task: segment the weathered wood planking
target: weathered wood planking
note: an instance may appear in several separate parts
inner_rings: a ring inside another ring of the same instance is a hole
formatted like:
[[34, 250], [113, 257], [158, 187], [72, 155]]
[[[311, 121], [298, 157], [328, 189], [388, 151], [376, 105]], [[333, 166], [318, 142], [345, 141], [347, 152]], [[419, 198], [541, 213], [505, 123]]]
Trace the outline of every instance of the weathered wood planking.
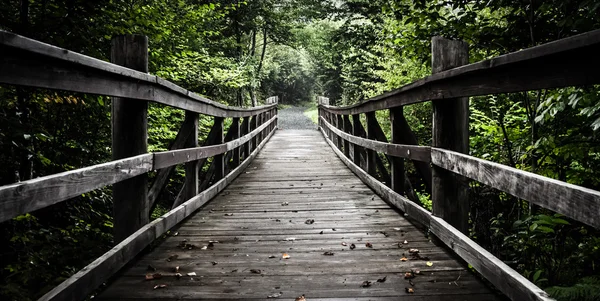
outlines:
[[323, 118], [322, 118], [321, 122], [327, 129], [333, 132], [337, 135], [353, 144], [382, 153], [393, 156], [415, 160], [425, 162], [431, 162], [430, 147], [426, 146], [407, 145], [382, 142], [363, 138], [348, 134], [336, 128]]
[[[435, 244], [406, 219], [384, 203], [340, 162], [317, 131], [302, 131], [284, 130], [277, 133], [240, 176], [213, 200], [175, 229], [177, 236], [170, 236], [123, 271], [107, 289], [94, 298], [98, 300], [133, 300], [266, 299], [270, 295], [281, 292], [280, 299], [292, 300], [304, 293], [309, 301], [330, 298], [349, 300], [358, 297], [374, 300], [393, 297], [409, 300], [496, 300], [497, 296], [466, 269], [465, 265], [446, 249]], [[412, 286], [403, 275], [412, 268], [419, 269], [422, 274], [414, 279], [415, 294], [407, 294], [404, 288]], [[403, 254], [410, 258], [408, 248], [419, 248], [422, 256], [427, 256], [434, 266], [426, 266], [427, 260], [400, 260]], [[164, 276], [160, 280], [144, 280], [149, 264]], [[197, 247], [191, 250], [178, 248], [183, 239]], [[179, 266], [182, 278], [176, 279], [174, 266]], [[364, 280], [374, 281], [371, 287], [360, 287]], [[217, 240], [213, 247], [202, 250], [211, 240]], [[154, 290], [154, 285], [166, 284], [166, 288]], [[260, 269], [262, 274], [254, 274], [249, 269]], [[287, 252], [291, 257], [285, 260], [280, 257]], [[319, 174], [335, 175], [320, 179]], [[356, 249], [349, 250], [350, 243], [355, 243]], [[333, 256], [322, 255], [327, 251], [334, 252]], [[375, 281], [387, 276], [385, 283]], [[367, 248], [366, 242], [372, 243], [374, 248]], [[186, 276], [193, 271], [198, 276]], [[305, 222], [314, 219], [314, 224]]]
[[272, 131], [269, 135], [243, 163], [237, 168], [206, 190], [155, 220], [144, 226], [99, 258], [40, 298], [39, 300], [83, 300], [106, 280], [114, 274], [151, 243], [194, 212], [220, 192], [240, 174], [251, 162], [275, 131]]
[[459, 153], [432, 147], [432, 164], [477, 181], [531, 202], [597, 228], [600, 228], [600, 192], [510, 167]]
[[386, 109], [431, 100], [437, 100], [473, 96], [564, 87], [581, 85], [596, 84], [600, 82], [600, 75], [597, 71], [600, 67], [600, 60], [592, 59], [600, 50], [600, 30], [596, 30], [500, 56], [487, 60], [437, 73], [395, 90], [354, 105], [345, 107], [336, 107], [320, 104], [334, 113], [346, 115], [363, 113]]
[[153, 154], [146, 154], [130, 158], [123, 159], [65, 172], [8, 185], [0, 187], [0, 222], [7, 220], [16, 216], [30, 212], [80, 195], [93, 190], [144, 174], [152, 170], [153, 160]]
[[[548, 301], [553, 300], [541, 289], [500, 260], [477, 244], [458, 230], [443, 220], [433, 215], [421, 207], [396, 193], [375, 179], [351, 161], [343, 156], [341, 152], [334, 147], [333, 142], [327, 140], [331, 148], [346, 165], [362, 180], [388, 203], [404, 212], [429, 229], [432, 233], [453, 250], [464, 260], [471, 265], [498, 289], [513, 300], [525, 300]], [[438, 149], [432, 149], [432, 161], [434, 153]], [[326, 137], [325, 131], [322, 136]]]
[[245, 117], [270, 110], [278, 104], [273, 104], [246, 109], [237, 107], [230, 107], [200, 96], [163, 79], [155, 76], [123, 67], [57, 47], [1, 30], [0, 31], [0, 71], [0, 83], [61, 90], [153, 101], [181, 109], [207, 115], [225, 117]]

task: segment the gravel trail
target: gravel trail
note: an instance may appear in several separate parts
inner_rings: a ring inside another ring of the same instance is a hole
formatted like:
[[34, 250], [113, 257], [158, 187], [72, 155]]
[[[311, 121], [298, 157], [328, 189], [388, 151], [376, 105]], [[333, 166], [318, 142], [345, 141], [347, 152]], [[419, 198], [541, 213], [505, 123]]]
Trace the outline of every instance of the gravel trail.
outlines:
[[278, 124], [279, 129], [287, 130], [298, 129], [310, 129], [315, 130], [317, 129], [317, 125], [311, 121], [308, 117], [304, 115], [304, 111], [308, 108], [302, 107], [290, 107], [285, 109], [279, 110], [278, 115], [279, 115]]

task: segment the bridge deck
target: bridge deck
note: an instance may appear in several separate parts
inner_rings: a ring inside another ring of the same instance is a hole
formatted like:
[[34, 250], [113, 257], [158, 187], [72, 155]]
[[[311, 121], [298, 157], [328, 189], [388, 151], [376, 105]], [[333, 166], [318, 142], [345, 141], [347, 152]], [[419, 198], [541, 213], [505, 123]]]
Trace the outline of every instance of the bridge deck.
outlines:
[[[329, 148], [319, 131], [278, 131], [247, 170], [218, 196], [177, 228], [178, 235], [169, 237], [128, 266], [96, 299], [106, 300], [143, 299], [163, 300], [200, 299], [266, 299], [270, 296], [289, 300], [304, 294], [308, 300], [332, 299], [347, 300], [494, 300], [498, 298], [494, 293], [466, 269], [464, 264], [444, 248], [429, 241], [423, 233], [396, 211], [392, 209], [351, 173]], [[145, 281], [145, 276], [153, 268], [163, 276], [159, 279]], [[417, 248], [423, 259], [416, 259], [408, 253], [410, 248]], [[414, 279], [405, 279], [405, 271], [420, 270]], [[177, 265], [182, 275], [178, 280], [174, 273]], [[364, 281], [372, 281], [369, 287], [362, 287]], [[193, 249], [181, 248], [182, 244], [190, 244]], [[406, 288], [413, 288], [414, 293], [407, 293]], [[153, 289], [163, 283], [167, 287]], [[284, 253], [289, 255], [289, 259], [281, 258]], [[403, 255], [409, 260], [401, 262]], [[218, 241], [211, 246], [208, 241]], [[323, 255], [330, 251], [334, 255]]]

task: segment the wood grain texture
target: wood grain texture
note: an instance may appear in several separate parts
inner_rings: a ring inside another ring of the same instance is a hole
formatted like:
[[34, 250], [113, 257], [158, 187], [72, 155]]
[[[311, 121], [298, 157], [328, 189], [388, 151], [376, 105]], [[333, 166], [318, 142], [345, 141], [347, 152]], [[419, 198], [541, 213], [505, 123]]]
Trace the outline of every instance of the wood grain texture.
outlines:
[[[184, 189], [182, 189], [183, 197], [186, 200], [191, 198], [198, 194], [199, 182], [199, 160], [192, 161], [186, 162], [185, 167], [185, 180]], [[186, 124], [190, 127], [191, 135], [189, 135], [186, 144], [187, 147], [191, 147], [193, 148], [198, 147], [198, 113], [186, 111], [185, 116], [184, 124]], [[185, 120], [190, 120], [186, 123]]]
[[464, 260], [470, 264], [499, 290], [513, 300], [529, 300], [546, 301], [553, 300], [542, 290], [487, 251], [451, 225], [440, 218], [436, 217], [421, 207], [396, 193], [369, 175], [358, 166], [346, 158], [334, 147], [332, 142], [327, 140], [331, 148], [346, 165], [366, 184], [370, 187], [390, 205], [406, 213], [416, 221], [429, 229], [432, 233], [453, 250]]
[[[374, 300], [389, 298], [412, 300], [452, 300], [468, 298], [472, 294], [493, 300], [497, 297], [444, 248], [432, 243], [423, 233], [373, 193], [340, 162], [317, 131], [285, 130], [277, 133], [240, 176], [213, 200], [175, 229], [178, 234], [167, 238], [124, 270], [106, 290], [94, 298], [100, 300], [135, 299], [139, 300], [260, 299], [281, 291], [283, 300], [293, 299], [304, 293], [309, 301], [321, 298], [337, 298], [341, 300], [351, 300], [357, 296]], [[434, 263], [429, 268], [424, 260], [400, 261], [409, 248], [417, 248]], [[415, 293], [410, 296], [403, 287], [411, 285], [403, 277], [411, 268], [420, 269], [422, 274], [414, 279]], [[162, 279], [149, 281], [143, 280], [149, 264], [163, 274]], [[177, 246], [184, 240], [198, 248], [183, 250]], [[336, 173], [335, 177], [321, 179], [315, 171], [325, 174]], [[183, 277], [176, 279], [173, 268], [178, 265]], [[361, 287], [364, 280], [374, 281], [373, 285], [367, 288]], [[161, 290], [152, 290], [153, 286], [162, 283], [168, 286]], [[398, 248], [398, 242], [409, 241], [403, 248]], [[288, 253], [291, 259], [281, 259], [282, 253]], [[209, 248], [206, 244], [212, 240], [219, 241]], [[250, 269], [261, 269], [261, 274], [253, 274]], [[316, 191], [321, 191], [326, 197], [318, 197]], [[322, 255], [327, 251], [334, 252], [333, 256]], [[348, 249], [351, 242], [357, 247], [353, 250]], [[461, 276], [457, 284], [447, 285]], [[375, 281], [387, 276], [385, 283]], [[198, 276], [185, 276], [192, 271]], [[365, 246], [366, 242], [372, 243], [372, 248]], [[306, 223], [307, 219], [314, 219], [313, 223]]]
[[120, 243], [112, 249], [43, 296], [38, 300], [70, 300], [77, 301], [85, 299], [89, 294], [95, 290], [110, 277], [117, 272], [152, 242], [192, 214], [203, 205], [209, 201], [244, 171], [275, 131], [273, 131], [242, 164], [228, 175], [206, 190], [155, 220], [146, 225]]
[[[113, 97], [111, 103], [112, 143], [112, 160], [117, 160], [148, 153], [148, 122], [147, 118], [148, 102], [118, 97]], [[146, 173], [114, 184], [112, 190], [113, 200], [114, 238], [115, 242], [119, 242], [149, 222], [148, 185], [148, 177]], [[148, 72], [148, 37], [139, 35], [124, 35], [113, 38], [111, 45], [111, 61], [116, 64], [142, 72]]]
[[[464, 97], [432, 101], [433, 116], [432, 121], [432, 146], [451, 150], [463, 153], [469, 153], [469, 98]], [[464, 233], [468, 233], [469, 210], [468, 191], [468, 183], [463, 177], [433, 166], [432, 171], [432, 211], [434, 215], [442, 218]], [[438, 36], [432, 38], [432, 73], [437, 73], [467, 64], [469, 60], [468, 44], [462, 41], [446, 39]]]
[[600, 229], [600, 192], [549, 178], [496, 163], [480, 159], [463, 154], [442, 149], [432, 148], [432, 164], [477, 181], [533, 203], [594, 227]]
[[393, 156], [415, 160], [427, 163], [431, 161], [430, 152], [430, 147], [425, 146], [405, 145], [401, 144], [387, 143], [369, 139], [367, 139], [348, 134], [339, 130], [323, 119], [322, 122], [325, 128], [353, 144], [361, 147], [366, 148], [382, 153]]
[[105, 163], [43, 177], [4, 186], [0, 187], [0, 222], [51, 205], [112, 184], [144, 174], [152, 170], [153, 154], [145, 154], [139, 156]]
[[61, 90], [152, 101], [185, 110], [207, 115], [226, 117], [242, 117], [249, 116], [272, 109], [278, 104], [271, 104], [248, 109], [236, 107], [230, 107], [200, 96], [158, 77], [80, 54], [1, 30], [0, 31], [0, 50], [3, 54], [0, 58], [0, 83]]
[[524, 91], [593, 84], [600, 83], [600, 75], [597, 71], [600, 67], [600, 61], [593, 59], [600, 50], [600, 29], [500, 56], [490, 59], [437, 73], [392, 91], [351, 106], [339, 107], [320, 105], [338, 114], [357, 114], [392, 108], [424, 101], [483, 95]]
[[[405, 178], [404, 163], [403, 159], [395, 156], [393, 156], [390, 161], [391, 177], [391, 181], [390, 186], [392, 190], [401, 195], [404, 195], [404, 186]], [[391, 143], [396, 144], [400, 143], [402, 139], [402, 135], [400, 129], [401, 128], [400, 124], [406, 122], [403, 113], [403, 109], [404, 108], [400, 107], [390, 109], [391, 137]]]

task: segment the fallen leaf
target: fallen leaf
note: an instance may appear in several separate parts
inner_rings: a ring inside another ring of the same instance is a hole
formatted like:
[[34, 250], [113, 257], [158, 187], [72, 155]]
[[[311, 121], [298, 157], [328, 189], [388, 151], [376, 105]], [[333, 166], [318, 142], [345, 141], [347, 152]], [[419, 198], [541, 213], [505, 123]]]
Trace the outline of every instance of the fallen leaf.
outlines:
[[352, 250], [356, 248], [355, 244], [351, 244], [350, 247], [351, 251]]
[[294, 241], [297, 239], [292, 237], [290, 238], [286, 238], [285, 241]]
[[289, 259], [290, 257], [290, 255], [286, 253], [283, 253], [282, 258], [285, 259]]
[[211, 264], [213, 265], [217, 265], [218, 263], [214, 261], [212, 261]]
[[178, 258], [178, 255], [173, 255], [169, 256], [166, 260], [168, 262], [172, 262], [170, 261], [174, 260]]
[[208, 248], [208, 246], [204, 246], [200, 249], [203, 250], [207, 250]]
[[338, 231], [334, 228], [332, 228], [332, 231]]
[[307, 219], [305, 222], [305, 224], [313, 224], [314, 223], [314, 219]]
[[414, 294], [412, 293], [414, 293], [414, 289], [412, 288], [405, 288], [406, 293]]
[[305, 295], [302, 295], [298, 297], [294, 300], [297, 301], [306, 301]]
[[402, 229], [400, 228], [394, 228], [394, 230], [399, 231]]
[[180, 269], [179, 265], [178, 267], [177, 265], [174, 270], [175, 270], [175, 273], [178, 273]]
[[417, 249], [412, 248], [414, 249], [409, 249], [409, 253], [413, 253], [414, 254], [419, 253], [419, 250]]
[[160, 289], [165, 288], [168, 286], [165, 284], [160, 284], [155, 286], [154, 285], [154, 289]]
[[412, 272], [416, 275], [417, 275], [421, 274], [420, 270], [412, 270]]
[[373, 245], [369, 242], [368, 242], [364, 245], [369, 248], [373, 248]]
[[404, 279], [411, 279], [415, 278], [415, 275], [411, 272], [406, 272], [404, 276]]
[[346, 242], [342, 242], [341, 245], [343, 246], [347, 246], [347, 243]]
[[408, 241], [406, 240], [402, 243], [404, 244], [408, 244]]
[[267, 257], [271, 259], [272, 258], [276, 258], [276, 256], [274, 255], [269, 255], [271, 256]]
[[370, 287], [372, 282], [370, 281], [363, 281], [363, 284], [362, 282], [361, 287]]
[[431, 262], [427, 262], [426, 265], [430, 267], [434, 264]]
[[176, 273], [175, 276], [178, 280], [179, 279], [182, 277], [182, 274], [180, 273]]
[[285, 206], [289, 205], [289, 203], [287, 202], [285, 202], [280, 205]]
[[403, 256], [400, 260], [403, 261], [407, 261], [408, 259], [407, 258]]
[[384, 278], [377, 279], [377, 282], [382, 283], [386, 281], [387, 277], [387, 276], [382, 277]]
[[327, 251], [323, 253], [323, 255], [332, 256], [334, 255], [334, 253], [329, 251]]
[[279, 293], [271, 294], [273, 295], [268, 295], [267, 298], [278, 298], [282, 296], [282, 294], [280, 291]]
[[415, 285], [412, 280], [409, 280], [409, 284], [412, 286], [414, 286]]
[[259, 269], [251, 269], [250, 272], [256, 274], [260, 274], [263, 272]]
[[198, 275], [194, 272], [189, 272], [191, 273], [187, 273], [187, 276], [194, 276]]
[[281, 222], [281, 220], [279, 219], [274, 220], [277, 222]]
[[233, 213], [225, 213], [224, 216], [233, 216]]
[[384, 237], [389, 237], [389, 235], [384, 231], [380, 231], [380, 233], [384, 235]]
[[322, 232], [321, 230], [319, 234], [323, 234], [323, 230]]

